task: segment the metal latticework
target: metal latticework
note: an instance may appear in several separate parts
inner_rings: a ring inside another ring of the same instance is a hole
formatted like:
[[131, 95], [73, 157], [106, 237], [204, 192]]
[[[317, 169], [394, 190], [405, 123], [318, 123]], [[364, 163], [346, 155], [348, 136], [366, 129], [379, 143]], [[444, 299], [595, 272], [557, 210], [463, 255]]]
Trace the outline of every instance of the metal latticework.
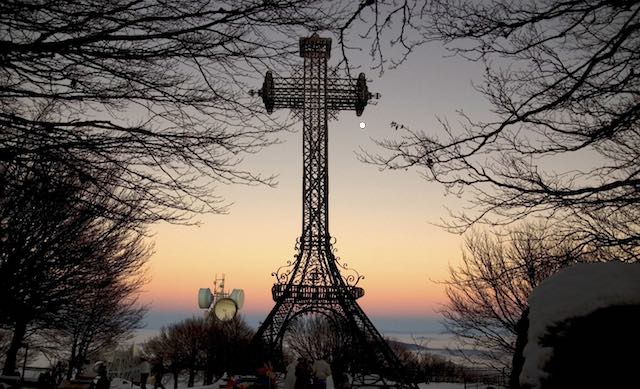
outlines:
[[339, 110], [355, 110], [359, 117], [372, 96], [367, 89], [365, 75], [361, 73], [357, 79], [330, 77], [327, 62], [330, 55], [331, 39], [314, 36], [300, 39], [300, 54], [304, 59], [302, 74], [295, 77], [275, 77], [268, 71], [260, 93], [268, 112], [281, 108], [290, 108], [303, 116], [303, 208], [302, 235], [298, 241], [296, 258], [274, 273], [277, 283], [271, 288], [275, 305], [255, 335], [254, 344], [261, 343], [267, 346], [273, 357], [281, 354], [284, 336], [290, 324], [300, 315], [311, 312], [321, 313], [331, 318], [350, 339], [350, 345], [359, 359], [353, 375], [360, 378], [360, 385], [370, 385], [372, 377], [382, 385], [393, 386], [414, 387], [403, 373], [401, 363], [355, 300], [364, 295], [364, 290], [356, 284], [362, 277], [339, 262], [335, 256], [328, 228], [329, 215], [328, 198], [328, 117]]

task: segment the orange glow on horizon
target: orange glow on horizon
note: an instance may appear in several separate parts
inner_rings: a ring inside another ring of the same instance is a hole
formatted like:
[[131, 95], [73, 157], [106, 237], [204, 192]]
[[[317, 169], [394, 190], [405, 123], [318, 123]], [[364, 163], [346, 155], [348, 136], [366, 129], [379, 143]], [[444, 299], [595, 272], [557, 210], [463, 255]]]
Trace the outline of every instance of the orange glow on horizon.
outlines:
[[[454, 196], [445, 197], [442, 186], [425, 182], [415, 171], [381, 171], [375, 166], [362, 164], [353, 152], [362, 149], [375, 153], [382, 152], [372, 139], [388, 139], [394, 135], [387, 124], [394, 120], [416, 130], [437, 131], [442, 127], [435, 115], [456, 117], [455, 110], [461, 106], [470, 114], [486, 111], [482, 104], [463, 100], [474, 93], [470, 80], [459, 75], [476, 73], [481, 78], [483, 68], [473, 69], [474, 64], [454, 63], [429, 55], [429, 61], [407, 62], [400, 71], [385, 73], [385, 77], [372, 82], [371, 88], [383, 96], [377, 105], [367, 107], [362, 117], [357, 117], [351, 112], [344, 113], [329, 123], [329, 176], [330, 232], [337, 240], [335, 247], [342, 262], [366, 277], [358, 284], [365, 289], [365, 296], [357, 301], [368, 315], [428, 316], [436, 314], [438, 307], [446, 301], [443, 284], [436, 282], [448, 279], [448, 265], [456, 265], [460, 259], [461, 238], [432, 225], [449, 216], [445, 207], [461, 210], [464, 203]], [[214, 275], [226, 274], [226, 289], [241, 288], [245, 291], [245, 312], [266, 314], [273, 306], [270, 292], [275, 279], [270, 274], [294, 258], [295, 242], [301, 231], [302, 135], [299, 128], [297, 132], [280, 134], [281, 142], [245, 158], [242, 168], [266, 175], [279, 174], [277, 188], [256, 186], [220, 185], [217, 192], [233, 204], [229, 215], [199, 215], [200, 227], [154, 224], [155, 253], [149, 264], [152, 280], [141, 300], [151, 302], [154, 310], [188, 310], [197, 308], [196, 294], [199, 287], [212, 287]], [[359, 122], [366, 122], [366, 129], [359, 129]]]
[[[241, 232], [244, 226], [225, 221], [228, 216], [211, 216], [214, 222], [209, 221], [202, 227], [160, 225], [155, 232], [156, 252], [150, 263], [150, 275], [152, 280], [142, 297], [142, 301], [151, 303], [153, 310], [188, 310], [197, 308], [197, 290], [202, 287], [212, 288], [215, 275], [225, 274], [227, 291], [237, 288], [244, 289], [245, 295], [244, 313], [267, 313], [274, 305], [271, 295], [271, 288], [275, 281], [271, 273], [294, 257], [293, 245], [286, 245], [288, 229], [295, 229], [293, 223], [281, 231], [273, 230], [262, 235], [253, 235], [253, 244], [244, 244]], [[433, 316], [438, 308], [445, 300], [443, 286], [437, 282], [446, 279], [448, 262], [455, 260], [443, 245], [442, 237], [456, 243], [458, 238], [444, 233], [425, 223], [425, 228], [434, 230], [441, 242], [423, 239], [417, 234], [392, 234], [385, 236], [372, 236], [356, 229], [347, 234], [335, 244], [342, 261], [365, 277], [358, 284], [365, 289], [365, 296], [357, 301], [366, 313], [372, 315]], [[227, 227], [219, 231], [216, 223]], [[409, 246], [417, 242], [421, 243], [418, 248]], [[368, 244], [369, 240], [376, 242], [375, 246]], [[286, 244], [274, 244], [280, 239]], [[258, 231], [263, 226], [255, 226]]]

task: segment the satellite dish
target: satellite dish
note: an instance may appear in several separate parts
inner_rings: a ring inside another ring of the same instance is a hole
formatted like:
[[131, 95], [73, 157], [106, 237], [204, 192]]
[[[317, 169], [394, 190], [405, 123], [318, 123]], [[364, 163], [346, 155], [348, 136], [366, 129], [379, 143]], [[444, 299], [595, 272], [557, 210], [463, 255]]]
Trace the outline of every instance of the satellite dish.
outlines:
[[228, 321], [233, 319], [236, 315], [238, 308], [235, 301], [230, 298], [218, 298], [213, 308], [214, 315], [221, 321]]
[[213, 296], [210, 289], [208, 288], [200, 288], [198, 294], [198, 302], [199, 308], [204, 309], [206, 309], [210, 307], [213, 301]]
[[244, 302], [244, 293], [243, 289], [233, 289], [229, 296], [229, 298], [233, 300], [236, 304], [238, 309], [242, 309]]

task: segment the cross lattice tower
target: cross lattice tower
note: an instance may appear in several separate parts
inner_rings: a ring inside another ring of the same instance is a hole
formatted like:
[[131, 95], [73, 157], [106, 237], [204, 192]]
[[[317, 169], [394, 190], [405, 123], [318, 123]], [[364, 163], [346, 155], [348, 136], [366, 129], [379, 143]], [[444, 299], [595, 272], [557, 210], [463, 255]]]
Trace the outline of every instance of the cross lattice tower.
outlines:
[[335, 256], [329, 231], [328, 180], [328, 120], [340, 110], [355, 110], [359, 117], [370, 99], [375, 96], [368, 91], [365, 75], [361, 72], [357, 79], [335, 77], [330, 71], [327, 64], [331, 48], [331, 40], [314, 34], [310, 37], [300, 39], [300, 55], [305, 59], [301, 72], [290, 77], [275, 77], [268, 71], [259, 93], [269, 114], [279, 108], [289, 108], [303, 118], [303, 197], [302, 234], [296, 245], [297, 252], [295, 259], [273, 274], [277, 279], [271, 291], [275, 305], [256, 333], [254, 343], [261, 341], [275, 355], [281, 352], [285, 333], [292, 322], [300, 315], [311, 312], [324, 314], [347, 335], [355, 354], [359, 354], [358, 376], [362, 385], [368, 384], [371, 378], [386, 385], [393, 386], [416, 387], [409, 383], [399, 360], [356, 301], [364, 295], [364, 290], [356, 284], [362, 277], [355, 272], [351, 273]]

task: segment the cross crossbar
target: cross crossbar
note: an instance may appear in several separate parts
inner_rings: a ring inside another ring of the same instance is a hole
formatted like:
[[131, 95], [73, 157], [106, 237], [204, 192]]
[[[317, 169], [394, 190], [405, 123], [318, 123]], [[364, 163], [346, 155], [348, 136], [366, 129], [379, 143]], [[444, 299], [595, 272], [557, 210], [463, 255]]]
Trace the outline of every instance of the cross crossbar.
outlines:
[[[326, 109], [330, 111], [349, 110], [355, 110], [358, 117], [361, 116], [366, 105], [371, 98], [379, 98], [379, 94], [372, 94], [368, 90], [364, 73], [360, 73], [357, 79], [347, 78], [328, 78], [324, 88]], [[295, 109], [299, 110], [304, 108], [305, 100], [305, 79], [300, 77], [274, 77], [272, 72], [268, 71], [266, 75], [262, 88], [258, 93], [262, 98], [268, 113], [272, 113], [274, 109], [284, 108]]]

